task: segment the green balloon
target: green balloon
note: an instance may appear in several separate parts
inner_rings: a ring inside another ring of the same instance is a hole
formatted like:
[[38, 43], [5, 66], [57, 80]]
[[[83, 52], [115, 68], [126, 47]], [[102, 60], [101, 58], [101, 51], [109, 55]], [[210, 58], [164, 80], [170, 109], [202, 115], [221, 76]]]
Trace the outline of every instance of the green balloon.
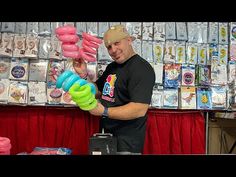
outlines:
[[86, 111], [93, 109], [97, 106], [97, 99], [96, 101], [95, 96], [91, 91], [91, 86], [88, 84], [86, 84], [82, 86], [81, 87], [79, 83], [76, 83], [72, 85], [69, 90], [69, 94], [71, 95], [72, 99], [76, 104], [78, 106], [83, 110]]
[[84, 102], [76, 102], [76, 104], [80, 107], [82, 107], [87, 106], [93, 102], [95, 98], [93, 98], [91, 97], [90, 99]]
[[85, 96], [91, 93], [91, 87], [88, 85], [81, 86], [78, 84], [74, 84], [69, 90], [69, 94], [75, 99], [80, 99], [80, 98]]
[[[91, 103], [95, 98], [95, 96], [91, 93], [87, 95], [76, 100], [75, 102], [79, 104], [82, 104], [87, 102]], [[73, 98], [72, 99], [73, 101]]]
[[90, 93], [91, 93], [91, 89], [90, 85], [86, 84], [82, 86], [81, 86], [79, 90], [80, 91], [80, 95], [86, 95]]
[[80, 106], [80, 109], [87, 111], [94, 109], [97, 105], [97, 101], [95, 98], [94, 101], [90, 104], [87, 106]]
[[69, 94], [72, 96], [76, 94], [76, 92], [78, 92], [80, 88], [80, 85], [75, 83], [75, 84], [72, 85], [69, 90]]

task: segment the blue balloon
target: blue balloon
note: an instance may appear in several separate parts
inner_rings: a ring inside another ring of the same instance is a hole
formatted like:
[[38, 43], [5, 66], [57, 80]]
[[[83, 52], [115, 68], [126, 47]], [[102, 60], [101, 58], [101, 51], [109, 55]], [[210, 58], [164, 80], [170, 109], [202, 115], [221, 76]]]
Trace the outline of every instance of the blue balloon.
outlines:
[[76, 81], [81, 79], [78, 75], [74, 74], [72, 75], [68, 78], [67, 78], [63, 84], [63, 87], [62, 87], [64, 91], [68, 92], [68, 91], [70, 88]]
[[79, 84], [80, 87], [88, 83], [87, 80], [83, 79], [80, 79], [74, 83]]
[[88, 84], [91, 88], [91, 91], [95, 96], [96, 92], [96, 88], [94, 84], [92, 83], [88, 83]]
[[57, 88], [61, 88], [64, 81], [69, 77], [74, 74], [72, 71], [68, 70], [66, 71], [65, 71], [57, 78], [56, 85]]

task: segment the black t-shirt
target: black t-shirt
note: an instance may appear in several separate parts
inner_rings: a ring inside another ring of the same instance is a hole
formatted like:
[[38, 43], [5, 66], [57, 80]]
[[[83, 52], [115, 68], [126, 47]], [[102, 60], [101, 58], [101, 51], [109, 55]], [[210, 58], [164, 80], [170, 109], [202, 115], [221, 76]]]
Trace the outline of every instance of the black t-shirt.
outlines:
[[[123, 64], [118, 64], [115, 62], [110, 63], [107, 67], [103, 74], [96, 82], [98, 88], [102, 93], [101, 103], [107, 107], [112, 107], [121, 106], [126, 104], [130, 102], [143, 103], [150, 104], [152, 93], [153, 88], [155, 81], [155, 74], [153, 69], [151, 65], [145, 60], [136, 54], [129, 59]], [[110, 132], [111, 133], [118, 138], [118, 151], [141, 152], [143, 147], [145, 134], [146, 125], [146, 121], [147, 115], [143, 116], [136, 119], [130, 120], [126, 120], [102, 119], [102, 125], [106, 132]]]

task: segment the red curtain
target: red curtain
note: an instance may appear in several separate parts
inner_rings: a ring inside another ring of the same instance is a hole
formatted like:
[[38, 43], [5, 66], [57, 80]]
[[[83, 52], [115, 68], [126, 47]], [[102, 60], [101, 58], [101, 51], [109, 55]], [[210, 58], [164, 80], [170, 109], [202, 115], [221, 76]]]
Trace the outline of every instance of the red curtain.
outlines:
[[11, 154], [16, 154], [20, 152], [32, 152], [33, 148], [37, 146], [44, 147], [66, 147], [72, 149], [72, 154], [88, 154], [88, 148], [89, 138], [93, 133], [98, 132], [99, 126], [99, 118], [91, 116], [88, 112], [81, 111], [80, 109], [72, 108], [57, 108], [59, 109], [48, 107], [19, 107], [0, 107], [0, 136], [8, 137], [11, 141], [12, 147]]
[[146, 135], [144, 150], [144, 154], [205, 154], [205, 121], [204, 117], [202, 113], [198, 111], [178, 111], [174, 110], [169, 111], [161, 110], [149, 110], [148, 115]]
[[[99, 118], [91, 115], [87, 112], [82, 111], [77, 108], [38, 107], [4, 106], [0, 106], [0, 136], [10, 138], [12, 146], [11, 154], [16, 154], [22, 152], [32, 152], [34, 147], [66, 147], [72, 149], [72, 154], [88, 154], [88, 150], [89, 138], [93, 133], [97, 133], [99, 129]], [[149, 110], [148, 117], [146, 135], [146, 140], [144, 150], [144, 154], [205, 154], [205, 126], [204, 117], [198, 112], [178, 112], [158, 110]]]

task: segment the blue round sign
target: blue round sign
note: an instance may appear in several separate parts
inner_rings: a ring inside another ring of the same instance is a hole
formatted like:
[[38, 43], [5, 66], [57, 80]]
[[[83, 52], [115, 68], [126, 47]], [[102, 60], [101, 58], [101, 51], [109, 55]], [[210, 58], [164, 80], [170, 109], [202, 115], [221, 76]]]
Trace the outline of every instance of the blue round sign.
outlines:
[[11, 73], [15, 78], [22, 78], [25, 74], [25, 68], [21, 66], [16, 66], [12, 68]]

